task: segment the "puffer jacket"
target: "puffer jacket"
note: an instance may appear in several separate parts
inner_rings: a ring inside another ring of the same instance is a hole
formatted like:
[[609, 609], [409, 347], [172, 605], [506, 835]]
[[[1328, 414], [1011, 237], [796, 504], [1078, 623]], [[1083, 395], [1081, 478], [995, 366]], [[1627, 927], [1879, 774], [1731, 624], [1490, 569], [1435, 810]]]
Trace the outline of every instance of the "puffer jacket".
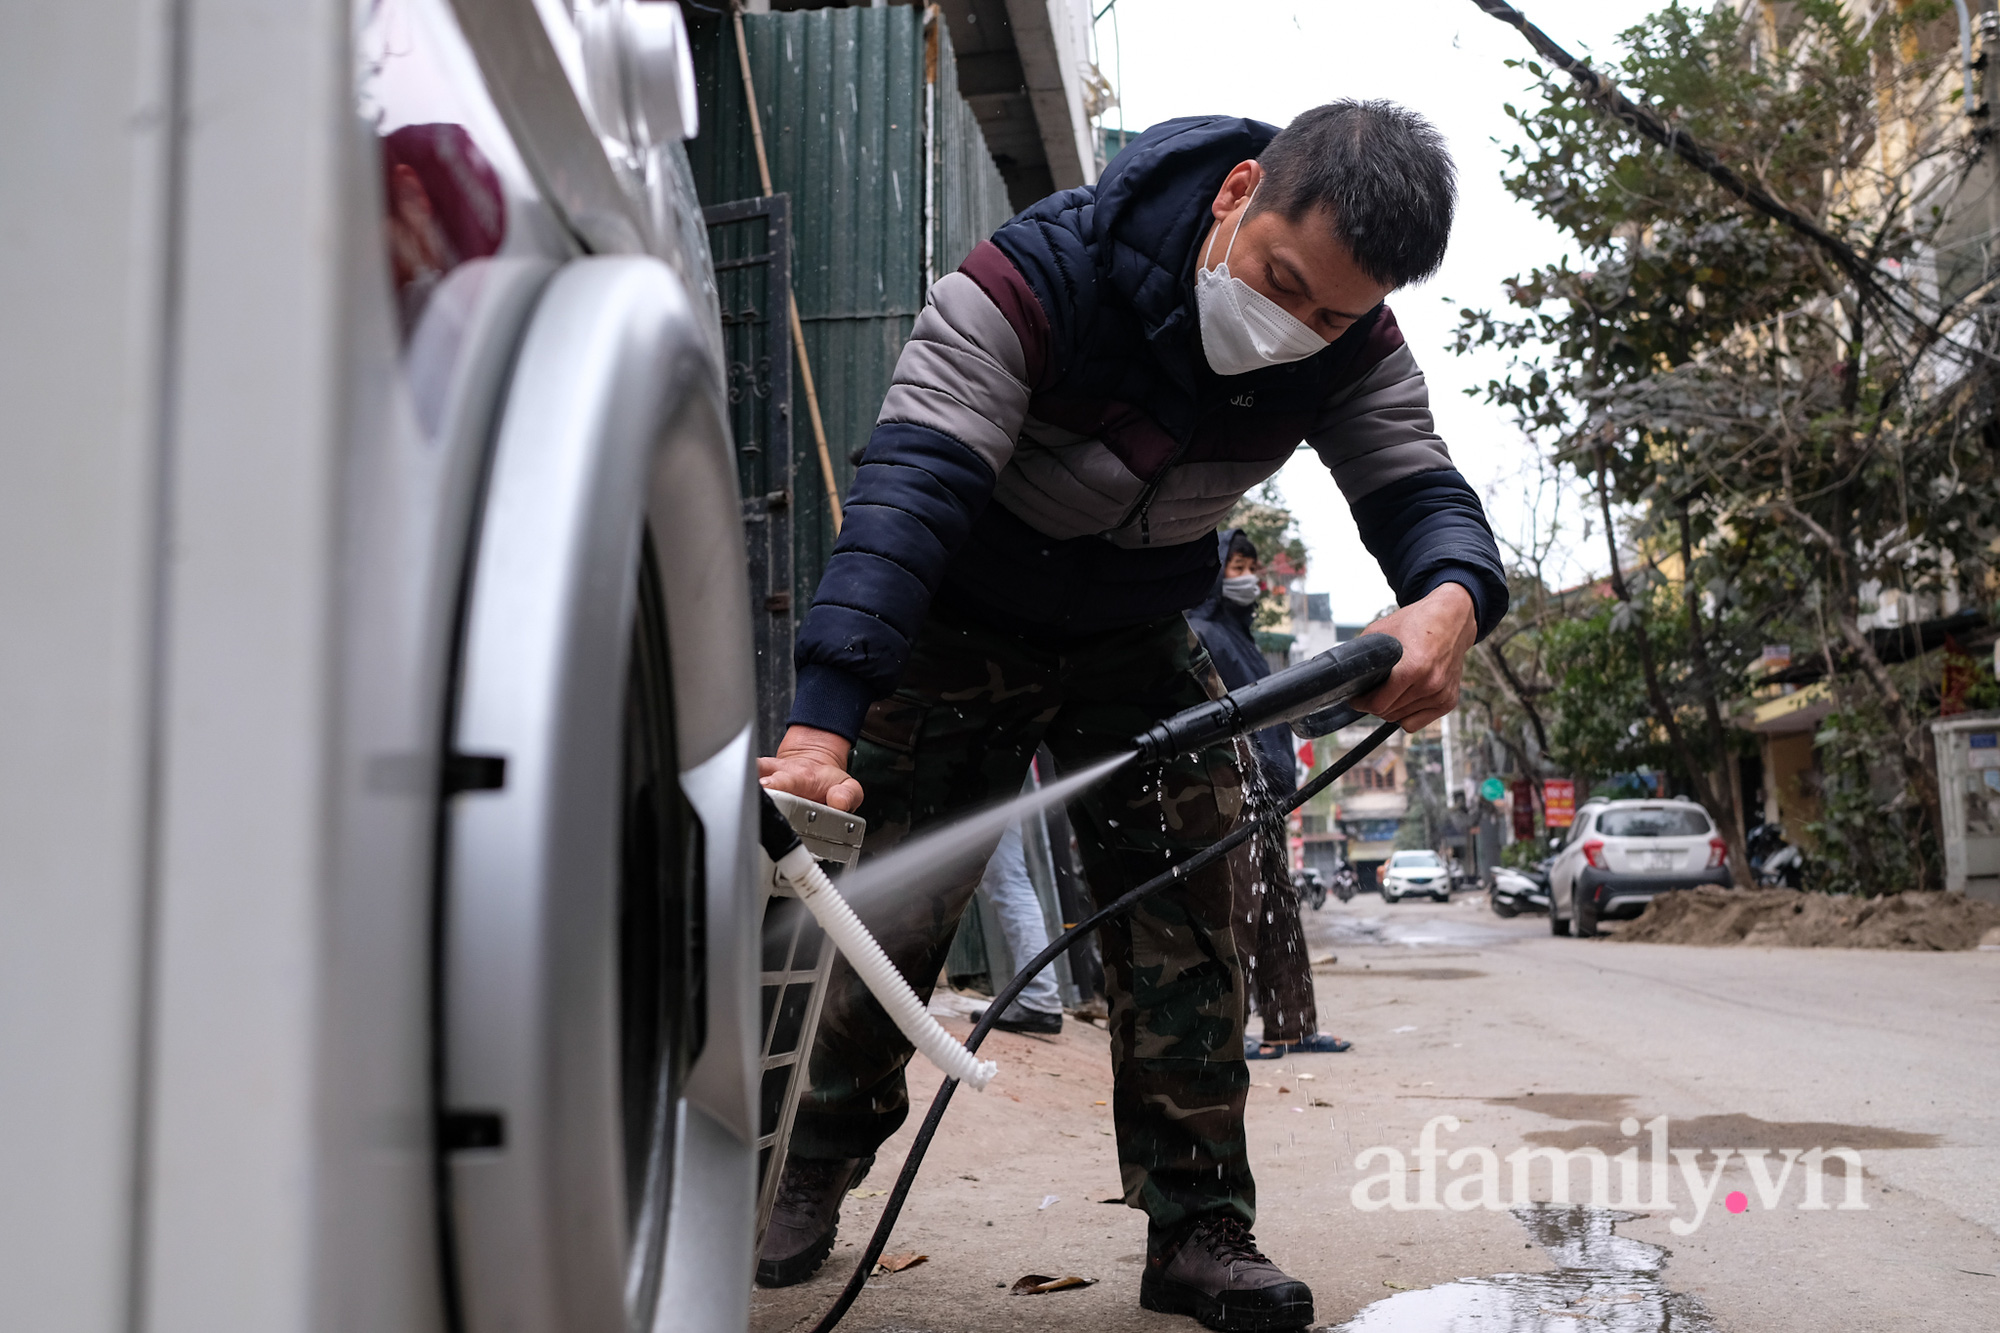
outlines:
[[[1270, 667], [1256, 643], [1254, 625], [1255, 605], [1238, 605], [1222, 597], [1223, 573], [1219, 567], [1209, 595], [1186, 616], [1205, 647], [1225, 688], [1234, 691], [1270, 675]], [[1294, 743], [1289, 725], [1281, 724], [1254, 732], [1252, 742], [1271, 797], [1290, 795], [1298, 787]], [[1219, 561], [1226, 567], [1230, 543], [1237, 529], [1226, 529], [1216, 536], [1216, 550]]]
[[1472, 594], [1482, 636], [1505, 614], [1505, 572], [1479, 502], [1433, 429], [1425, 382], [1385, 304], [1321, 352], [1300, 361], [1224, 378], [1210, 371], [1201, 349], [1193, 281], [1213, 199], [1231, 168], [1261, 153], [1276, 128], [1237, 118], [1187, 118], [1157, 125], [1122, 151], [1096, 186], [1059, 192], [1018, 215], [933, 286], [901, 357], [846, 503], [846, 523], [798, 636], [794, 722], [854, 737], [870, 702], [891, 692], [934, 597], [960, 615], [1049, 640], [1072, 639], [1185, 611], [1209, 593], [1216, 571], [1215, 528], [1244, 494], [1277, 472], [1303, 439], [1333, 471], [1362, 536], [1404, 605], [1452, 581]]

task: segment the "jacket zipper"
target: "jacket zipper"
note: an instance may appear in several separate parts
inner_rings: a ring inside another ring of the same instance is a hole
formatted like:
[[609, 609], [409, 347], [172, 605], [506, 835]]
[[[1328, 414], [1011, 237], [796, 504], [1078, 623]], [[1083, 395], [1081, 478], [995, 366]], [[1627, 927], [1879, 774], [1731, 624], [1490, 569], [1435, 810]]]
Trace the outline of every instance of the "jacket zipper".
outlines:
[[1181, 446], [1172, 454], [1156, 475], [1157, 480], [1148, 482], [1135, 504], [1118, 526], [1120, 530], [1136, 519], [1140, 526], [1142, 547], [1150, 544], [1150, 507], [1167, 472], [1179, 458], [1185, 447]]
[[[1142, 546], [1150, 545], [1150, 508], [1162, 483], [1171, 469], [1191, 447], [1193, 433], [1192, 429], [1187, 438], [1177, 444], [1165, 462], [1157, 471], [1154, 479], [1148, 482], [1135, 502], [1114, 530], [1122, 530], [1136, 519], [1140, 525]], [[1204, 417], [1209, 413], [1205, 411], [1199, 415]]]

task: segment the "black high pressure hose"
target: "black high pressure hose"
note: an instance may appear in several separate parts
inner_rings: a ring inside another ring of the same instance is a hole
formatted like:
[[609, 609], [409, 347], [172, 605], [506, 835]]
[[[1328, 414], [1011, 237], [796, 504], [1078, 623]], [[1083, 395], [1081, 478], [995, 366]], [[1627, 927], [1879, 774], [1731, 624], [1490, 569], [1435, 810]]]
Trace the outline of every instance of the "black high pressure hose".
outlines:
[[[1000, 1015], [1038, 973], [1100, 925], [1132, 911], [1141, 901], [1209, 865], [1247, 840], [1262, 824], [1271, 824], [1282, 834], [1282, 818], [1327, 787], [1389, 738], [1399, 728], [1397, 723], [1385, 722], [1345, 755], [1310, 780], [1282, 805], [1248, 820], [1222, 839], [1113, 901], [1059, 935], [1000, 989], [964, 1043], [967, 1049], [976, 1052]], [[959, 1082], [947, 1077], [938, 1089], [885, 1204], [884, 1211], [854, 1271], [836, 1302], [810, 1333], [831, 1333], [849, 1311], [885, 1247], [920, 1167]], [[1400, 657], [1400, 645], [1395, 646], [1394, 657]]]

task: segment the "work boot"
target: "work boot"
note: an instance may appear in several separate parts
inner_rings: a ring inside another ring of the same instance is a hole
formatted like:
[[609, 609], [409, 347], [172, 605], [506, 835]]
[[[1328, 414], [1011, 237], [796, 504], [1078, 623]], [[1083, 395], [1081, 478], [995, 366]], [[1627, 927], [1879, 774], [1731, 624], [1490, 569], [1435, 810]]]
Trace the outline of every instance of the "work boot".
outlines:
[[847, 1190], [861, 1182], [874, 1162], [873, 1155], [862, 1159], [816, 1160], [792, 1156], [787, 1158], [756, 1268], [756, 1282], [763, 1287], [782, 1287], [800, 1283], [817, 1271], [831, 1252], [837, 1238], [840, 1203]]
[[1311, 1292], [1305, 1284], [1288, 1276], [1258, 1250], [1248, 1225], [1234, 1215], [1205, 1216], [1171, 1234], [1149, 1236], [1148, 1254], [1139, 1300], [1145, 1309], [1193, 1316], [1207, 1328], [1238, 1333], [1302, 1329], [1313, 1323], [1314, 1310]]

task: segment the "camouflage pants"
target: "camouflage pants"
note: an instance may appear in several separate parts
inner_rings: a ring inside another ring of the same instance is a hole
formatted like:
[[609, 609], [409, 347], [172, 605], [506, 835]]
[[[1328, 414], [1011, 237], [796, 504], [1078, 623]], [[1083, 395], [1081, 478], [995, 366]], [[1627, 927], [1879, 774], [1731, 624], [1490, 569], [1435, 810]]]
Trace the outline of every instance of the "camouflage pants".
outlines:
[[[1181, 617], [1056, 645], [934, 616], [917, 639], [900, 689], [871, 708], [849, 766], [864, 787], [869, 849], [878, 854], [898, 839], [1019, 791], [1037, 746], [1046, 743], [1065, 773], [1117, 752], [1153, 722], [1222, 692], [1207, 655]], [[1235, 936], [1231, 871], [1226, 858], [1105, 926], [1100, 937], [1110, 1001], [1114, 1120], [1125, 1201], [1164, 1228], [1203, 1213], [1229, 1212], [1254, 1221], [1254, 1191], [1242, 1124], [1249, 1077], [1243, 1059], [1244, 989]], [[1237, 751], [1226, 744], [1159, 765], [1127, 767], [1069, 807], [1089, 886], [1100, 906], [1226, 834], [1243, 811]], [[791, 1151], [809, 1159], [869, 1155], [898, 1129], [909, 1111], [904, 1069], [912, 1049], [844, 963], [836, 963], [811, 1060], [811, 1085], [796, 1119]], [[919, 994], [929, 996], [978, 879], [976, 871], [961, 884], [862, 914]]]

